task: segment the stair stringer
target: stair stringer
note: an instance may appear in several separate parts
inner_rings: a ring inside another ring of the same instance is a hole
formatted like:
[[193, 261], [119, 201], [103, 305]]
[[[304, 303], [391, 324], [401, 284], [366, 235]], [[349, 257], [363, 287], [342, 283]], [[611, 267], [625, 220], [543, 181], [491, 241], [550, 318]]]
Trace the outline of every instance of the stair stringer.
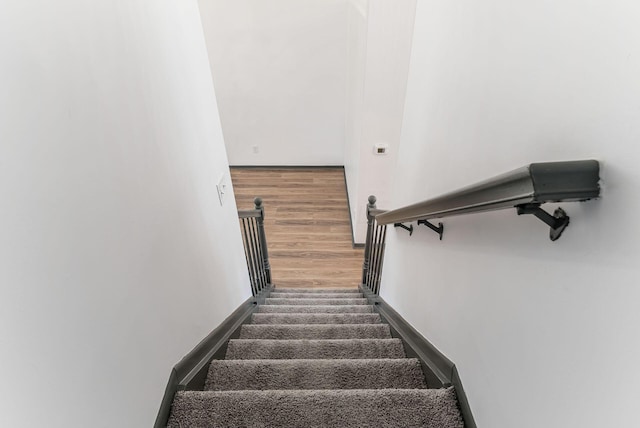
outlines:
[[374, 312], [380, 315], [383, 322], [390, 326], [392, 337], [401, 339], [404, 346], [407, 357], [420, 359], [427, 382], [429, 388], [442, 388], [454, 385], [460, 409], [466, 428], [477, 428], [476, 424], [457, 369], [454, 363], [443, 354], [390, 306], [384, 299], [373, 293], [365, 286], [360, 285], [359, 289], [374, 307]]
[[258, 305], [263, 303], [273, 288], [267, 287], [259, 294], [246, 300], [226, 319], [181, 360], [172, 369], [153, 428], [163, 428], [167, 426], [174, 397], [177, 391], [186, 390], [203, 390], [210, 362], [215, 359], [224, 359], [226, 353], [229, 340], [239, 337], [242, 325], [251, 323], [251, 317], [256, 311]]

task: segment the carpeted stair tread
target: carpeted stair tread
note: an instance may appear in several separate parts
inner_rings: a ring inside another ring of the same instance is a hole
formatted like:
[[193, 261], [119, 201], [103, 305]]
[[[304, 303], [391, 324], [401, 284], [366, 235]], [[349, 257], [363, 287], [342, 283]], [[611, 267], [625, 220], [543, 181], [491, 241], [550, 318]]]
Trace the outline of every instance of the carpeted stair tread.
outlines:
[[213, 360], [210, 364], [204, 391], [178, 391], [175, 396], [168, 424], [172, 428], [201, 427], [306, 427], [395, 427], [464, 428], [453, 388], [428, 390], [420, 361], [406, 356], [402, 340], [391, 338], [391, 329], [357, 288], [311, 289], [285, 288], [274, 289], [251, 317], [251, 323], [241, 326], [239, 338], [228, 340], [225, 360]]
[[402, 343], [400, 339], [346, 339], [324, 340], [266, 340], [244, 339], [231, 339], [228, 344], [226, 359], [238, 359], [243, 360], [256, 359], [343, 359], [402, 358], [406, 357]]
[[325, 299], [331, 299], [354, 298], [363, 298], [363, 294], [361, 293], [314, 293], [311, 298], [308, 293], [290, 293], [272, 292], [269, 294], [269, 298], [284, 298], [288, 299], [293, 298], [302, 298]]
[[374, 313], [373, 306], [369, 305], [259, 305], [257, 312], [260, 313]]
[[265, 304], [270, 305], [367, 305], [369, 301], [365, 298], [346, 298], [330, 299], [300, 298], [283, 299], [277, 298], [265, 298]]
[[278, 339], [282, 340], [303, 339], [391, 339], [390, 327], [386, 324], [318, 324], [272, 325], [268, 324], [258, 325], [245, 324], [241, 328], [239, 339]]
[[252, 316], [252, 323], [255, 324], [376, 324], [381, 323], [380, 315], [376, 313], [292, 313], [279, 314], [277, 313], [254, 313]]
[[402, 359], [350, 359], [334, 360], [324, 359], [306, 360], [302, 359], [282, 360], [215, 360], [211, 362], [204, 390], [263, 390], [286, 389], [414, 389], [427, 388], [419, 360], [404, 358]]
[[361, 390], [280, 390], [258, 391], [179, 391], [175, 397], [168, 426], [173, 428], [196, 427], [302, 427], [308, 428], [325, 427], [349, 427], [459, 428], [463, 427], [453, 388], [443, 389], [383, 389]]
[[360, 289], [356, 288], [326, 288], [322, 289], [320, 288], [316, 289], [302, 288], [275, 288], [271, 291], [282, 293], [318, 293], [322, 294], [327, 293], [361, 293]]

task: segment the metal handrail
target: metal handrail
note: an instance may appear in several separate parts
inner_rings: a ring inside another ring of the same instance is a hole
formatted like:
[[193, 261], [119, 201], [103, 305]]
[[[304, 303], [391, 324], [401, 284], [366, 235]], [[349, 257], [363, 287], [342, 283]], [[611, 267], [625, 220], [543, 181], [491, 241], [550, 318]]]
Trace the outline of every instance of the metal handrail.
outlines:
[[[431, 199], [376, 215], [375, 219], [379, 225], [397, 224], [419, 220], [424, 225], [428, 219], [510, 208], [516, 208], [519, 214], [532, 214], [541, 219], [551, 227], [551, 240], [557, 239], [569, 222], [569, 218], [563, 210], [557, 209], [553, 216], [540, 208], [543, 203], [552, 202], [586, 201], [600, 196], [599, 162], [594, 160], [535, 163], [465, 188]], [[443, 235], [441, 226], [439, 234]]]

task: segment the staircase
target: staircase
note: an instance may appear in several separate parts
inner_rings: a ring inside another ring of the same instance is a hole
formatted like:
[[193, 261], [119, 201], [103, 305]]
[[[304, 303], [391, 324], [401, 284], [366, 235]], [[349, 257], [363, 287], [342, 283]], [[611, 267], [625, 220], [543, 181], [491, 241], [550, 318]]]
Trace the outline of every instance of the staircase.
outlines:
[[384, 323], [358, 289], [275, 289], [252, 316], [252, 322], [242, 326], [239, 339], [229, 340], [225, 359], [211, 361], [204, 391], [180, 391], [175, 395], [168, 426], [177, 428], [202, 427], [401, 427], [461, 428], [463, 424], [453, 388], [428, 389], [419, 359], [407, 358], [401, 340], [392, 338], [389, 326]]

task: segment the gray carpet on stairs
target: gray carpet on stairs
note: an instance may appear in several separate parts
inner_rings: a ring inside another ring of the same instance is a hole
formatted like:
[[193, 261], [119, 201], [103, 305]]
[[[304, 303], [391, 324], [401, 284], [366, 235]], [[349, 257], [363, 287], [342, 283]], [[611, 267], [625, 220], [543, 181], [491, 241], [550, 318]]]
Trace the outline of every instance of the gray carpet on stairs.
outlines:
[[300, 293], [287, 293], [271, 292], [268, 298], [284, 298], [288, 299], [295, 298], [302, 298], [325, 299], [331, 299], [354, 298], [363, 298], [363, 294], [361, 293], [316, 293], [312, 295]]
[[281, 298], [265, 298], [265, 304], [269, 305], [273, 304], [274, 305], [367, 305], [369, 301], [365, 298], [329, 298], [331, 299], [323, 298], [293, 298], [289, 299]]
[[310, 360], [218, 360], [211, 363], [204, 390], [256, 390], [311, 389], [425, 389], [426, 385], [420, 362], [416, 359], [402, 358], [404, 359], [350, 359], [334, 360], [328, 359]]
[[373, 313], [373, 306], [369, 305], [260, 305], [257, 312], [260, 313]]
[[287, 293], [305, 294], [312, 293], [318, 293], [322, 294], [331, 293], [361, 293], [361, 290], [357, 288], [339, 288], [331, 289], [333, 288], [323, 289], [319, 289], [297, 288], [275, 288], [272, 292]]
[[442, 389], [304, 390], [234, 391], [181, 391], [176, 394], [168, 426], [172, 428], [199, 427], [222, 427], [226, 428], [247, 427], [294, 427], [317, 428], [321, 427], [398, 428], [463, 428], [453, 388]]
[[453, 388], [428, 390], [419, 360], [406, 357], [402, 341], [392, 338], [390, 328], [357, 289], [276, 289], [251, 317], [251, 323], [241, 326], [240, 339], [229, 339], [225, 360], [215, 360], [210, 363], [204, 391], [180, 391], [175, 394], [168, 425], [172, 428], [221, 427], [229, 428], [252, 427], [258, 428], [383, 427], [464, 428]]
[[321, 340], [257, 340], [231, 339], [228, 344], [226, 359], [338, 359], [405, 358], [405, 354], [402, 342], [398, 339], [343, 339]]
[[306, 324], [284, 325], [265, 324], [261, 325], [242, 325], [239, 339], [351, 339], [357, 338], [364, 339], [391, 339], [391, 334], [389, 326], [385, 324], [364, 324], [360, 325], [354, 324]]
[[325, 314], [295, 314], [257, 313], [252, 315], [252, 323], [255, 324], [342, 324], [369, 324], [382, 323], [379, 314], [373, 313], [353, 313], [335, 314], [331, 313]]

